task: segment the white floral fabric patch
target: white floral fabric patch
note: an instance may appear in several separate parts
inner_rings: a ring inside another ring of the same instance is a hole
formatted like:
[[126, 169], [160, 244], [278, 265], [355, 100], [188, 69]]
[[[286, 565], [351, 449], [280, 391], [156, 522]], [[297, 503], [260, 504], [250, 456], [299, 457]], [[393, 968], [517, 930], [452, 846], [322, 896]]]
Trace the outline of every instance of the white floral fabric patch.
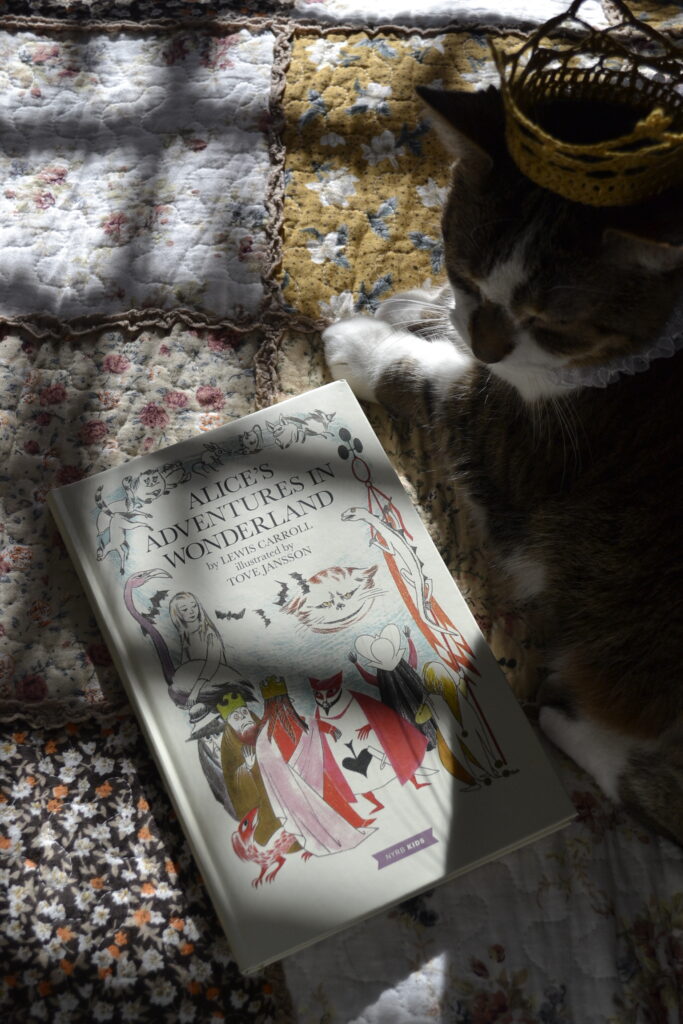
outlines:
[[[504, 0], [458, 0], [457, 5], [450, 0], [423, 0], [418, 4], [405, 0], [376, 0], [370, 5], [361, 0], [294, 0], [294, 12], [302, 17], [335, 23], [418, 25], [424, 28], [432, 24], [445, 24], [457, 20], [459, 25], [482, 24], [493, 26], [515, 25], [521, 27], [532, 27], [565, 12], [568, 6], [567, 0]], [[601, 0], [587, 0], [581, 15], [596, 25], [607, 24]]]
[[275, 33], [242, 29], [216, 34], [199, 30], [134, 34], [45, 35], [8, 31], [0, 33], [0, 259], [0, 316], [10, 321], [50, 316], [60, 321], [122, 315], [131, 310], [193, 309], [209, 319], [241, 321], [258, 313], [264, 302], [263, 268], [267, 246], [267, 190], [270, 159], [267, 132]]

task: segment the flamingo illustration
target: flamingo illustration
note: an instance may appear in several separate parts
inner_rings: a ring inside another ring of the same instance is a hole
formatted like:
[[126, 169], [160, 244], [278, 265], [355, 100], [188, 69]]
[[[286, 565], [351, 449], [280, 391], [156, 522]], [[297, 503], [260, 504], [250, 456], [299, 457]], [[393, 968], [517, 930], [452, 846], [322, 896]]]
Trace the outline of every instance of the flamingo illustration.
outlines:
[[131, 615], [140, 626], [144, 635], [149, 636], [153, 643], [159, 659], [165, 679], [170, 688], [173, 684], [173, 678], [176, 671], [165, 640], [159, 631], [148, 618], [138, 611], [134, 604], [133, 595], [134, 590], [143, 586], [151, 579], [160, 578], [172, 579], [172, 575], [162, 568], [154, 568], [135, 573], [128, 578], [125, 584], [123, 597], [125, 606]]

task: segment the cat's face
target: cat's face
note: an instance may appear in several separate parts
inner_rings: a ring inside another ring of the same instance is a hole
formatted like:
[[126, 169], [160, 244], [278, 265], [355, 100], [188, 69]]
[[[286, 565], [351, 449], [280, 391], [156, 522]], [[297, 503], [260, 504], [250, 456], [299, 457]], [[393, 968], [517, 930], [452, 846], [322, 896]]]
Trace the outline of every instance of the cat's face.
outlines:
[[660, 197], [640, 208], [596, 208], [570, 202], [534, 184], [520, 173], [505, 150], [503, 106], [496, 89], [481, 93], [446, 93], [423, 90], [447, 141], [458, 157], [451, 189], [442, 220], [446, 267], [456, 303], [449, 316], [454, 330], [481, 362], [489, 364], [493, 373], [516, 384], [521, 375], [543, 375], [545, 369], [602, 364], [645, 348], [662, 328], [673, 299], [683, 287], [683, 209], [680, 200], [677, 204]]
[[363, 618], [370, 609], [379, 592], [374, 580], [378, 568], [376, 565], [366, 569], [343, 567], [332, 567], [325, 569], [306, 579], [293, 573], [292, 577], [293, 583], [282, 584], [279, 600], [283, 612], [295, 615], [301, 624], [318, 633], [333, 633], [344, 629]]

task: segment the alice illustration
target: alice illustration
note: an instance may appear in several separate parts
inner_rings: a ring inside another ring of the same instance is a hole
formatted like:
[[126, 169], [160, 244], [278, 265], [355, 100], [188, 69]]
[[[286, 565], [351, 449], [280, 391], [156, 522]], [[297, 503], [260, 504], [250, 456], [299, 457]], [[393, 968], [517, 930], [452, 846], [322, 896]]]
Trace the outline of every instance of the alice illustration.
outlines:
[[267, 420], [267, 426], [270, 431], [277, 446], [282, 449], [288, 449], [292, 444], [304, 443], [307, 437], [333, 437], [329, 425], [336, 415], [319, 410], [315, 410], [303, 416], [285, 416], [281, 414], [278, 420], [272, 423]]
[[[405, 626], [402, 637], [397, 625], [391, 622], [377, 635], [370, 634], [358, 636], [355, 641], [355, 650], [349, 654], [349, 658], [365, 681], [371, 685], [378, 686], [381, 700], [423, 733], [427, 740], [427, 752], [436, 746], [436, 729], [430, 714], [425, 714], [425, 689], [421, 676], [416, 672], [418, 660], [416, 648], [411, 638], [409, 628]], [[359, 654], [375, 672], [369, 671], [358, 660]], [[407, 645], [407, 659], [404, 646]]]
[[[475, 788], [482, 780], [488, 785], [492, 778], [499, 776], [490, 740], [481, 722], [479, 728], [467, 730], [464, 718], [473, 711], [468, 702], [468, 689], [463, 680], [455, 681], [445, 666], [438, 662], [431, 662], [424, 666], [422, 676], [417, 671], [417, 652], [408, 628], [404, 628], [402, 637], [397, 624], [389, 623], [379, 634], [360, 635], [355, 642], [355, 651], [350, 653], [349, 658], [365, 681], [379, 688], [381, 700], [407, 721], [413, 723], [426, 737], [428, 751], [436, 747], [441, 764], [449, 773], [469, 787]], [[442, 698], [460, 728], [452, 739], [446, 740], [454, 731], [438, 712], [434, 697]], [[358, 654], [366, 661], [371, 671], [360, 663]], [[408, 649], [408, 658], [404, 657], [404, 642]]]
[[426, 781], [417, 781], [433, 774], [434, 770], [422, 766], [428, 740], [418, 727], [381, 701], [358, 690], [347, 690], [343, 685], [342, 671], [326, 679], [309, 678], [309, 682], [316, 702], [315, 716], [311, 721], [308, 742], [302, 742], [292, 761], [300, 772], [310, 778], [317, 763], [326, 768], [328, 775], [332, 777], [331, 764], [336, 761], [336, 772], [340, 772], [352, 793], [361, 795], [371, 803], [373, 812], [384, 810], [384, 804], [375, 796], [375, 792], [397, 778], [401, 787], [409, 781], [417, 790], [431, 784]]
[[102, 497], [103, 486], [98, 487], [95, 496], [95, 502], [99, 511], [96, 519], [97, 539], [96, 557], [98, 562], [104, 560], [109, 554], [119, 554], [119, 571], [122, 576], [125, 572], [126, 564], [130, 554], [130, 545], [128, 539], [128, 533], [136, 529], [144, 528], [151, 531], [152, 527], [144, 520], [152, 518], [150, 513], [146, 513], [135, 506], [130, 498], [130, 492], [126, 489], [129, 477], [124, 479], [123, 485], [127, 497], [107, 504]]
[[285, 863], [285, 855], [295, 849], [300, 849], [296, 836], [282, 827], [263, 845], [256, 842], [255, 835], [260, 822], [260, 811], [257, 805], [240, 820], [238, 828], [231, 836], [232, 846], [236, 854], [241, 860], [254, 862], [259, 867], [259, 874], [250, 882], [254, 888], [265, 882], [272, 882]]
[[[167, 589], [158, 589], [144, 601], [144, 610], [140, 607], [143, 588], [153, 583], [158, 587], [173, 579], [165, 569], [156, 567], [132, 574], [126, 581], [123, 598], [127, 610], [153, 645], [171, 698], [179, 706], [186, 707], [188, 695], [200, 681], [198, 696], [214, 703], [212, 707], [198, 701], [190, 708], [190, 717], [193, 724], [203, 718], [211, 710], [217, 710], [226, 692], [252, 702], [255, 698], [252, 685], [220, 661], [210, 678], [211, 666], [207, 666], [207, 644], [197, 659], [193, 660], [193, 645], [191, 640], [182, 648], [181, 663], [177, 665], [165, 637], [156, 624], [168, 594]], [[221, 752], [216, 740], [216, 730], [209, 728], [192, 734], [190, 739], [197, 741], [199, 760], [212, 792], [218, 801], [232, 814], [234, 810], [229, 793], [226, 788], [221, 763]], [[207, 682], [206, 694], [200, 685], [205, 678]], [[185, 598], [191, 598], [199, 609], [199, 604], [193, 596], [185, 594]], [[218, 636], [218, 648], [223, 655], [223, 646]], [[222, 736], [222, 724], [217, 734]], [[218, 690], [219, 698], [214, 699]]]
[[192, 720], [201, 718], [208, 708], [217, 706], [227, 691], [243, 692], [245, 685], [249, 686], [228, 663], [222, 639], [217, 628], [195, 595], [188, 592], [178, 592], [169, 601], [169, 614], [180, 640], [180, 658], [169, 693], [175, 703], [190, 710]]

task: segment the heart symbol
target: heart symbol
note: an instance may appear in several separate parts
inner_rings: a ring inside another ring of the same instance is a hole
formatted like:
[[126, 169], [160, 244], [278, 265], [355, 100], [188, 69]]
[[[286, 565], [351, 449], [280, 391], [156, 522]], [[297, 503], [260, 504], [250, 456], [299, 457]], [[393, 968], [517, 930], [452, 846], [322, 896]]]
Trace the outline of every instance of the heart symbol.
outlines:
[[367, 768], [372, 759], [372, 755], [368, 749], [364, 748], [357, 757], [347, 757], [342, 760], [342, 766], [348, 770], [359, 773], [367, 778]]
[[392, 623], [386, 626], [379, 635], [366, 634], [356, 638], [355, 645], [357, 653], [368, 660], [372, 667], [381, 668], [389, 671], [393, 670], [401, 659], [402, 647], [400, 631], [396, 625]]

